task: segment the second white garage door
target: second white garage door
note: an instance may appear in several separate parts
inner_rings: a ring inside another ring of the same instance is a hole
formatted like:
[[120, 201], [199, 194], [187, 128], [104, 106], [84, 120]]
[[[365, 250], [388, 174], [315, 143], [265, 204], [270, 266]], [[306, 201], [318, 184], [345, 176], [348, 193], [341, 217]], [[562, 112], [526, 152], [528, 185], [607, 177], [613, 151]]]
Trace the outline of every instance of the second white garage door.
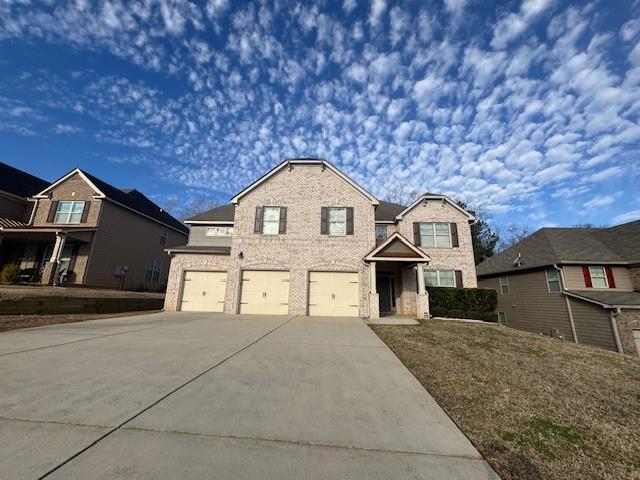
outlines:
[[224, 307], [224, 301], [226, 285], [227, 272], [195, 271], [185, 271], [183, 282], [183, 292], [180, 306], [180, 310], [187, 311], [223, 312]]
[[288, 314], [289, 308], [288, 304], [289, 298], [289, 271], [267, 271], [245, 270], [242, 274], [240, 309], [240, 314], [260, 314], [283, 315]]
[[347, 316], [354, 317], [359, 315], [359, 297], [358, 274], [351, 272], [310, 272], [309, 277], [309, 316]]

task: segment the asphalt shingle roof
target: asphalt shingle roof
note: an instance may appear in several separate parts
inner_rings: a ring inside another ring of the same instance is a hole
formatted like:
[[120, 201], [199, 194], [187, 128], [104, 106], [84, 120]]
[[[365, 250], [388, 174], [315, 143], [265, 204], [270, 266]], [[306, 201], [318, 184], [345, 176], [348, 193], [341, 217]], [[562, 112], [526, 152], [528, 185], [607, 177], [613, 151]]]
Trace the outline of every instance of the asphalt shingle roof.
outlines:
[[158, 206], [139, 191], [134, 189], [126, 189], [120, 190], [90, 174], [83, 170], [82, 173], [108, 198], [156, 220], [172, 227], [187, 234], [189, 231], [188, 227]]
[[612, 306], [640, 306], [640, 293], [636, 292], [624, 292], [613, 290], [572, 290], [567, 293], [570, 293], [605, 304]]
[[50, 183], [44, 180], [4, 163], [0, 162], [0, 190], [4, 191], [17, 196], [24, 197], [29, 197], [35, 195], [46, 188]]
[[205, 212], [196, 215], [186, 220], [189, 221], [210, 221], [214, 222], [217, 221], [226, 222], [234, 220], [235, 212], [235, 205], [231, 204], [219, 206]]
[[[595, 263], [599, 262], [616, 263], [634, 263], [640, 261], [640, 220], [609, 228], [543, 228], [527, 237], [517, 244], [487, 259], [477, 266], [477, 275], [484, 276], [516, 271], [552, 265], [557, 263], [574, 262]], [[519, 254], [521, 255], [519, 267], [513, 264]]]
[[379, 205], [376, 207], [375, 214], [375, 221], [394, 221], [396, 216], [407, 208], [406, 206], [394, 203], [382, 201], [379, 201]]

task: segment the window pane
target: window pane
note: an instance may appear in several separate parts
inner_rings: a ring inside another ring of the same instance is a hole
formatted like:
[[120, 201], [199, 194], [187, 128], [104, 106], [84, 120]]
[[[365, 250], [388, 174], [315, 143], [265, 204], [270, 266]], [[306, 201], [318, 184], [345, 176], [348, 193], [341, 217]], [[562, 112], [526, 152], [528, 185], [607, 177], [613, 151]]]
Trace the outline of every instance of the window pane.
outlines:
[[447, 235], [438, 235], [437, 238], [437, 247], [451, 247], [451, 244], [450, 237], [447, 233]]
[[84, 208], [84, 202], [73, 202], [72, 208], [72, 212], [77, 213], [82, 213]]
[[436, 235], [449, 235], [449, 225], [446, 223], [436, 223], [435, 225]]
[[67, 223], [68, 219], [68, 213], [57, 213], [54, 221], [56, 223]]
[[70, 223], [80, 223], [81, 221], [82, 213], [72, 213], [70, 216], [69, 224]]
[[280, 207], [265, 207], [263, 211], [263, 234], [271, 235], [275, 235], [279, 233], [279, 227]]
[[425, 247], [435, 247], [435, 241], [434, 232], [433, 228], [434, 228], [432, 223], [419, 223], [419, 228], [421, 240], [421, 245]]
[[71, 211], [71, 206], [72, 202], [66, 201], [60, 201], [58, 205], [57, 212], [63, 212], [67, 213]]
[[604, 267], [589, 267], [591, 277], [592, 281], [592, 286], [595, 288], [607, 288], [607, 284], [605, 274]]
[[558, 292], [561, 290], [560, 286], [560, 282], [556, 280], [552, 281], [549, 281], [549, 291], [552, 292]]
[[387, 226], [385, 225], [377, 225], [376, 228], [376, 240], [378, 241], [382, 241], [386, 239], [387, 237]]
[[330, 222], [329, 227], [329, 234], [332, 235], [346, 235], [346, 223], [344, 222]]
[[438, 286], [437, 279], [437, 271], [433, 270], [425, 270], [425, 284], [428, 286]]
[[450, 270], [441, 270], [439, 271], [440, 279], [440, 286], [445, 287], [454, 287], [455, 283], [454, 272]]
[[346, 235], [346, 208], [329, 208], [329, 235]]
[[606, 288], [607, 286], [606, 281], [604, 278], [600, 278], [592, 277], [592, 286], [595, 288]]
[[279, 222], [269, 221], [265, 220], [263, 226], [263, 234], [272, 235], [274, 235], [278, 234], [279, 230]]

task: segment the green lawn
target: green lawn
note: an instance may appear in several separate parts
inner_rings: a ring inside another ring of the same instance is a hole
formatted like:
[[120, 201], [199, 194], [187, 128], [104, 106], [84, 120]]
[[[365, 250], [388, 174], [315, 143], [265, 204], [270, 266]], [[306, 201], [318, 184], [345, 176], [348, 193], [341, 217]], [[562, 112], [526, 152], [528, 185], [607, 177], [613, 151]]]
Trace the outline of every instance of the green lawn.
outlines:
[[445, 321], [426, 321], [414, 326], [394, 326], [372, 325], [373, 329], [413, 373], [464, 432], [503, 479], [640, 479], [640, 361], [636, 358], [498, 326]]

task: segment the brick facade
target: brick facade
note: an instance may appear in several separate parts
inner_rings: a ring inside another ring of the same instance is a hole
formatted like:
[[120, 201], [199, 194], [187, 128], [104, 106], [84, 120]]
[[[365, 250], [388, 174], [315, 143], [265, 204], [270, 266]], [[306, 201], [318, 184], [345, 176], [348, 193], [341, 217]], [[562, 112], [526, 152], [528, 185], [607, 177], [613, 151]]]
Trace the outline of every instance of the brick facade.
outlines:
[[630, 355], [640, 356], [633, 334], [633, 330], [640, 330], [640, 310], [623, 309], [617, 317], [617, 324], [624, 353]]

